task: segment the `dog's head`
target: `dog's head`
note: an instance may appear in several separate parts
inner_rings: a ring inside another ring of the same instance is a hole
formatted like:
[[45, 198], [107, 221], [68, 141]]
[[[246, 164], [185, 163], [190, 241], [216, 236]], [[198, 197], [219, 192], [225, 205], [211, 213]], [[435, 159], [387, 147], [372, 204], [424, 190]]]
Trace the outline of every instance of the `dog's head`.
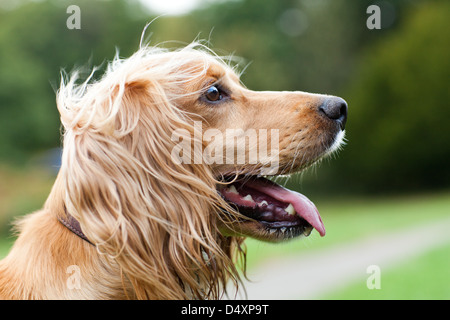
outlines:
[[[203, 144], [199, 154], [190, 153], [191, 138], [186, 148], [183, 139], [179, 139], [181, 152], [180, 161], [209, 164], [214, 176], [218, 181], [218, 192], [229, 205], [226, 211], [231, 218], [222, 226], [222, 232], [228, 235], [248, 236], [266, 241], [281, 241], [303, 235], [308, 235], [314, 227], [323, 237], [325, 230], [319, 214], [314, 204], [301, 194], [288, 190], [265, 178], [265, 176], [287, 175], [298, 172], [339, 148], [343, 141], [347, 116], [347, 104], [343, 99], [331, 96], [301, 92], [263, 92], [251, 91], [242, 85], [238, 75], [229, 67], [216, 58], [209, 57], [206, 61], [185, 65], [188, 69], [201, 68], [199, 75], [181, 87], [182, 97], [174, 100], [175, 104], [191, 115], [191, 122], [198, 131]], [[242, 215], [229, 214], [236, 211]]]
[[237, 283], [239, 278], [234, 262], [236, 252], [241, 253], [242, 239], [248, 236], [267, 241], [279, 241], [309, 234], [314, 228], [323, 236], [325, 229], [315, 206], [303, 195], [286, 189], [269, 180], [265, 176], [285, 175], [300, 171], [338, 148], [342, 143], [347, 113], [346, 102], [336, 97], [298, 92], [257, 92], [244, 88], [234, 70], [203, 46], [193, 44], [180, 50], [170, 51], [154, 48], [143, 48], [126, 60], [114, 59], [102, 79], [96, 82], [78, 84], [76, 75], [62, 83], [58, 96], [58, 106], [65, 130], [63, 159], [59, 177], [60, 195], [66, 211], [78, 220], [86, 236], [119, 264], [131, 284], [135, 296], [145, 298], [218, 297], [230, 277]]

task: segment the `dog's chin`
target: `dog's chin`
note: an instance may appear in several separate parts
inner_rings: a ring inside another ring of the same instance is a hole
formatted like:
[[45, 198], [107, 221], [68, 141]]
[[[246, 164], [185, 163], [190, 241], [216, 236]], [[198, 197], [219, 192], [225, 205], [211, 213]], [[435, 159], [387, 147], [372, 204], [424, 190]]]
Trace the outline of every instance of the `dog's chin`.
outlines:
[[[314, 203], [302, 194], [284, 187], [260, 175], [245, 174], [222, 177], [223, 184], [219, 184], [217, 188], [218, 192], [231, 208], [240, 214], [239, 216], [224, 210], [229, 222], [221, 224], [220, 228], [222, 234], [228, 236], [238, 236], [251, 237], [261, 241], [274, 242], [279, 242], [303, 236], [308, 237], [314, 229], [323, 237], [325, 234], [325, 228], [320, 215]], [[289, 173], [293, 174], [300, 171], [340, 149], [343, 143], [345, 131], [339, 131], [330, 142], [314, 160], [309, 161], [307, 165], [302, 165]], [[286, 176], [285, 172], [281, 169], [282, 174]]]

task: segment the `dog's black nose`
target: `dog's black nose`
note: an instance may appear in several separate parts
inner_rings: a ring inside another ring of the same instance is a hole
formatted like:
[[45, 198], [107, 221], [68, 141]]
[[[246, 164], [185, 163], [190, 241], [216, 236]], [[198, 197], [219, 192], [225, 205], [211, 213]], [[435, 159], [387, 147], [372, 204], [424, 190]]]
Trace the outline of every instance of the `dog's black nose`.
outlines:
[[339, 123], [341, 130], [344, 130], [347, 119], [348, 107], [346, 101], [341, 98], [337, 97], [329, 97], [321, 104], [319, 108], [319, 112], [323, 113], [327, 117]]

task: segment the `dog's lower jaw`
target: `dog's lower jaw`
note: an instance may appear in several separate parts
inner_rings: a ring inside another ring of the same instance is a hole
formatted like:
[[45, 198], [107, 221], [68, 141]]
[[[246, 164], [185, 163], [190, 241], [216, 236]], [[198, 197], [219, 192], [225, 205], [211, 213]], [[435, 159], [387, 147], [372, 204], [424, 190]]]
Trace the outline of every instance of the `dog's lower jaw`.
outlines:
[[237, 237], [241, 237], [245, 238], [249, 237], [264, 242], [274, 243], [283, 242], [298, 238], [308, 237], [313, 229], [311, 226], [301, 225], [286, 227], [271, 228], [257, 221], [250, 221], [230, 224], [222, 224], [218, 227], [223, 236]]
[[345, 144], [345, 130], [340, 130], [336, 135], [334, 141], [331, 145], [327, 150], [324, 155], [325, 156], [331, 155], [332, 154], [340, 150]]

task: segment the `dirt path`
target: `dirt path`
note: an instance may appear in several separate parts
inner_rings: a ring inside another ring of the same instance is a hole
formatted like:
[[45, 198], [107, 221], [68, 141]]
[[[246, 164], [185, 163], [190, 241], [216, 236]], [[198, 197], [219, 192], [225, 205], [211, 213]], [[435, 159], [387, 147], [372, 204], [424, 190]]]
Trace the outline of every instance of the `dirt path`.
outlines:
[[427, 251], [441, 244], [450, 243], [450, 218], [439, 221], [365, 239], [355, 243], [351, 243], [303, 254], [299, 256], [286, 258], [282, 261], [275, 261], [265, 264], [254, 270], [248, 270], [249, 277], [253, 282], [245, 282], [248, 299], [315, 299], [328, 292], [344, 287], [353, 281], [366, 281], [369, 276], [366, 269], [372, 265], [379, 266], [381, 273], [381, 286], [383, 271], [397, 264]]

